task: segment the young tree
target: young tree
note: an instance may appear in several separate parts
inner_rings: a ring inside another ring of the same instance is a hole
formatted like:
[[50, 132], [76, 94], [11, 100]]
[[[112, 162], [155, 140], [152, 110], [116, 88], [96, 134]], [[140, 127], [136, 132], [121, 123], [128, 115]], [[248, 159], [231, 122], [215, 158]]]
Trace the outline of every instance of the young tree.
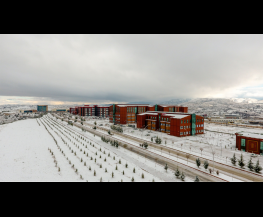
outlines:
[[251, 157], [250, 160], [248, 162], [247, 166], [251, 172], [252, 170], [253, 172], [254, 168], [253, 163]]
[[200, 167], [201, 163], [200, 159], [198, 157], [196, 160], [196, 164], [198, 168]]
[[239, 161], [238, 159], [238, 163], [241, 168], [243, 168], [245, 166], [245, 162], [243, 158], [243, 157], [242, 153]]
[[178, 167], [175, 173], [176, 178], [179, 178], [180, 174], [181, 176], [179, 169], [178, 171]]
[[181, 180], [184, 181], [185, 180], [185, 176], [183, 172], [182, 171]]
[[232, 158], [230, 159], [232, 164], [235, 166], [237, 161], [235, 154], [234, 154]]
[[262, 170], [262, 168], [259, 164], [259, 160], [258, 160], [254, 168], [255, 172], [258, 173]]
[[204, 163], [204, 168], [207, 169], [209, 165], [209, 164], [206, 160]]
[[200, 182], [200, 181], [198, 177], [197, 175], [194, 181], [195, 182]]
[[164, 168], [166, 171], [167, 173], [168, 167], [167, 163]]

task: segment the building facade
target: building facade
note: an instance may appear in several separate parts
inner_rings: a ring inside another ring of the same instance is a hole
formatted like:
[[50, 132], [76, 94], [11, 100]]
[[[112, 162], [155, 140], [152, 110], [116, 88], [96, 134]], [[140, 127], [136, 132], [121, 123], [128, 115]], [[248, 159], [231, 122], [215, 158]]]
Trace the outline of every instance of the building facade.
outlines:
[[178, 112], [148, 111], [148, 112], [140, 114], [137, 115], [137, 128], [153, 130], [154, 131], [159, 131], [171, 135], [179, 137], [189, 136], [194, 135], [203, 134], [204, 132], [204, 117], [193, 114], [182, 113]]
[[84, 105], [84, 106], [72, 108], [70, 108], [70, 113], [75, 115], [84, 116], [94, 116], [103, 117], [105, 118], [109, 117], [109, 108], [108, 106], [88, 105]]
[[137, 124], [137, 116], [142, 113], [149, 112], [157, 111], [164, 112], [169, 112], [180, 111], [184, 113], [185, 111], [189, 112], [187, 107], [176, 106], [172, 105], [157, 105], [151, 106], [147, 104], [113, 104], [113, 105], [109, 107], [109, 119], [111, 123], [120, 124]]
[[236, 133], [236, 147], [239, 150], [246, 152], [263, 155], [263, 135], [259, 134], [247, 133], [243, 133]]
[[136, 124], [137, 120], [137, 114], [139, 114], [148, 111], [149, 109], [154, 111], [155, 108], [152, 106], [141, 104], [113, 104], [113, 105], [109, 107], [109, 121], [110, 123], [123, 124]]
[[35, 113], [39, 111], [36, 110], [19, 110], [19, 113]]
[[47, 112], [48, 110], [48, 105], [37, 105], [37, 111], [40, 112]]

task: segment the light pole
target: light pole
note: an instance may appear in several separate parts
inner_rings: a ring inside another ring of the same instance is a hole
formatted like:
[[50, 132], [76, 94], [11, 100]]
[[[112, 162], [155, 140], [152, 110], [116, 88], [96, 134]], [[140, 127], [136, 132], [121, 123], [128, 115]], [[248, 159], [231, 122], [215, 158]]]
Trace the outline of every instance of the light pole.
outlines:
[[[144, 128], [143, 127], [143, 131], [147, 126], [148, 128], [148, 125]], [[142, 130], [141, 139], [142, 137], [143, 132]]]

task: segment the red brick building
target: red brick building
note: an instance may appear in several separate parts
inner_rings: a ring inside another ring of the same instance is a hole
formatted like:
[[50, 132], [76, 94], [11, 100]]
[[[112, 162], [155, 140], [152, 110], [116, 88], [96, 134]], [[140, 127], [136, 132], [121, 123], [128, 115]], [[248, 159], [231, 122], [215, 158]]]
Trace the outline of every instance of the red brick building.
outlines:
[[148, 111], [148, 112], [140, 114], [137, 115], [137, 128], [147, 129], [155, 131], [159, 131], [171, 135], [179, 137], [195, 135], [204, 133], [204, 117], [193, 114], [191, 114], [176, 112], [151, 111]]
[[248, 152], [263, 155], [263, 135], [259, 134], [247, 133], [243, 133], [243, 132], [241, 133], [236, 133], [236, 147], [237, 149], [246, 152]]
[[109, 107], [109, 120], [111, 123], [122, 124], [136, 124], [137, 120], [136, 122], [137, 114], [139, 114], [145, 112], [149, 109], [153, 109], [155, 108], [148, 105], [136, 104], [119, 104], [115, 105], [115, 104]]
[[74, 107], [76, 108], [70, 108], [70, 110], [69, 108], [70, 114], [77, 115], [79, 110], [79, 107]]
[[113, 104], [113, 105], [109, 107], [109, 119], [111, 123], [122, 124], [136, 124], [137, 122], [137, 115], [143, 113], [150, 111], [149, 112], [157, 111], [170, 112], [179, 111], [183, 112], [188, 111], [187, 107], [176, 106], [172, 105], [156, 105], [152, 106], [145, 104]]
[[109, 106], [105, 106], [91, 105], [86, 105], [82, 106], [73, 108], [70, 108], [70, 113], [75, 115], [84, 116], [92, 116], [105, 117], [109, 117]]

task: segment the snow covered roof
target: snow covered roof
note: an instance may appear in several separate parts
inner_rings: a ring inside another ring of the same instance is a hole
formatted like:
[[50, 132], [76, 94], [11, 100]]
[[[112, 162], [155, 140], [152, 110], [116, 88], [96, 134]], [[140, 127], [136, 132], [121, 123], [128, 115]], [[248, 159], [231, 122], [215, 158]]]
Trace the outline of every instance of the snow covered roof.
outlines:
[[140, 105], [136, 104], [138, 105], [134, 104], [136, 105], [128, 104], [126, 105], [118, 105], [116, 106], [122, 107], [135, 106], [150, 106], [147, 104], [138, 104]]
[[179, 119], [184, 118], [190, 116], [188, 115], [168, 115], [170, 116], [174, 116], [171, 118]]
[[148, 113], [143, 113], [137, 115], [158, 115], [158, 113], [150, 113], [146, 112]]
[[239, 132], [238, 134], [245, 137], [249, 137], [259, 139], [263, 139], [263, 134], [249, 133], [243, 132]]

